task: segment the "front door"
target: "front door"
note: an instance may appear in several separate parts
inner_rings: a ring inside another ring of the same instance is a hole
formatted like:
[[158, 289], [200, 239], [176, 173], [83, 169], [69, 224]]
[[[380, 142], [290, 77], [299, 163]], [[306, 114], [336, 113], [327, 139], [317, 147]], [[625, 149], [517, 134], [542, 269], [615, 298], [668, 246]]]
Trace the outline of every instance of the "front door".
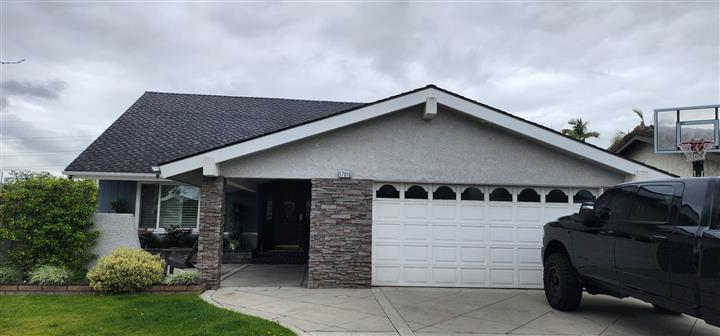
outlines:
[[305, 250], [307, 246], [309, 223], [308, 212], [309, 214], [308, 204], [310, 193], [309, 183], [304, 181], [277, 181], [266, 184], [264, 190], [266, 202], [265, 201], [266, 210], [265, 227], [263, 240], [265, 249], [301, 249]]

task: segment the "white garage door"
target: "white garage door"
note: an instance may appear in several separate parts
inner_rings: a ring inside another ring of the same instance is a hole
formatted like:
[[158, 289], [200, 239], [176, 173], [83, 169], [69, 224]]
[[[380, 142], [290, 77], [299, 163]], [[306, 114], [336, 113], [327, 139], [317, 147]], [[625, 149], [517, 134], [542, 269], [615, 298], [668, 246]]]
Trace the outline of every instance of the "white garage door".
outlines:
[[375, 195], [373, 203], [373, 217], [372, 284], [380, 286], [500, 287], [505, 288], [536, 288], [542, 286], [542, 268], [541, 261], [542, 227], [547, 222], [576, 211], [580, 202], [594, 198], [599, 189], [433, 185], [389, 183], [375, 184]]

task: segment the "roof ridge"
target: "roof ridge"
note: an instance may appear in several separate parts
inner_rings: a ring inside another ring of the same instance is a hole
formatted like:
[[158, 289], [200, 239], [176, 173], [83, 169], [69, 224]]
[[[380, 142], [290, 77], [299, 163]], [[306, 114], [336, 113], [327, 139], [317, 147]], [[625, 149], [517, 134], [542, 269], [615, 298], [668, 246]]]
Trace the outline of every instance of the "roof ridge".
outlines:
[[150, 91], [145, 91], [145, 93], [155, 94], [172, 95], [195, 96], [217, 97], [230, 98], [241, 98], [260, 99], [275, 100], [296, 101], [309, 102], [332, 103], [355, 104], [367, 104], [367, 102], [360, 102], [338, 101], [324, 100], [302, 99], [291, 98], [269, 97], [247, 96], [220, 95], [216, 94], [187, 93], [170, 92]]

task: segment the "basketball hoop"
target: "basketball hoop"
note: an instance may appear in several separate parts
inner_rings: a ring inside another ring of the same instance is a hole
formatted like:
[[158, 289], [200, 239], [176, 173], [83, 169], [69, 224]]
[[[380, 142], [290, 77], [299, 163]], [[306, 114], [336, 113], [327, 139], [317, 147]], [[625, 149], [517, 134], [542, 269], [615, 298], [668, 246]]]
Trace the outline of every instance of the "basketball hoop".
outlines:
[[684, 154], [685, 154], [687, 161], [692, 162], [699, 161], [703, 161], [705, 158], [707, 150], [714, 146], [714, 141], [707, 141], [701, 138], [699, 139], [695, 139], [688, 141], [681, 142], [677, 145]]
[[679, 142], [678, 146], [685, 156], [688, 161], [693, 163], [693, 175], [697, 177], [703, 176], [704, 162], [707, 151], [715, 145], [715, 141], [708, 141], [700, 138], [687, 141]]

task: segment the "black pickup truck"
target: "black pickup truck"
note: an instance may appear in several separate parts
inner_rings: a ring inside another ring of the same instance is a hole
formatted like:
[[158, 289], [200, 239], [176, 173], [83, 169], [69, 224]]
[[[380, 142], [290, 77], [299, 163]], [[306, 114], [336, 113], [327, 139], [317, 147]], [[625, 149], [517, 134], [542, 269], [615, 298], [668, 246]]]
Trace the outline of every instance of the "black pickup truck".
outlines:
[[589, 293], [611, 295], [619, 298], [631, 296], [650, 303], [662, 313], [682, 313], [703, 319], [710, 324], [720, 327], [720, 177], [705, 177], [626, 183], [608, 189], [594, 202], [582, 203], [578, 213], [560, 218], [545, 225], [542, 254], [544, 266], [544, 290], [549, 304], [555, 309], [569, 311], [577, 309], [581, 302], [583, 289]]

